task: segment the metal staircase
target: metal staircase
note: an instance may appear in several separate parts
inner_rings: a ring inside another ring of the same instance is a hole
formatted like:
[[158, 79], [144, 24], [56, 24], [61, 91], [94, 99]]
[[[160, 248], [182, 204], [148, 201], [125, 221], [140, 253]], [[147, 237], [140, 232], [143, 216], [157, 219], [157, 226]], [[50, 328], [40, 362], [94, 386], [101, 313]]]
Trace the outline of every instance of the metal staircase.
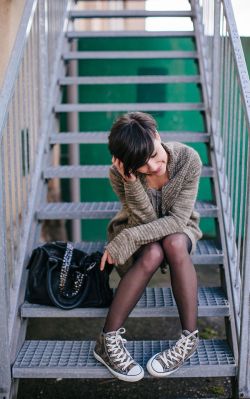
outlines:
[[[228, 257], [228, 241], [224, 214], [226, 210], [221, 193], [222, 187], [219, 172], [219, 159], [215, 152], [218, 127], [217, 119], [211, 113], [212, 88], [216, 80], [208, 74], [213, 67], [215, 74], [216, 63], [209, 65], [208, 53], [204, 54], [202, 49], [210, 48], [211, 52], [219, 50], [207, 46], [206, 40], [210, 41], [202, 20], [204, 2], [192, 1], [190, 11], [168, 11], [153, 12], [141, 10], [78, 10], [75, 6], [82, 1], [75, 2], [61, 1], [60, 19], [68, 24], [66, 34], [61, 33], [56, 56], [55, 68], [50, 81], [53, 92], [49, 98], [47, 110], [48, 117], [44, 127], [44, 145], [41, 151], [41, 167], [37, 174], [37, 189], [32, 209], [34, 217], [29, 229], [25, 261], [40, 239], [41, 225], [44, 220], [89, 220], [111, 219], [121, 207], [117, 201], [80, 202], [47, 202], [47, 184], [50, 179], [107, 179], [109, 165], [82, 165], [78, 163], [70, 165], [54, 165], [53, 160], [53, 150], [55, 145], [71, 145], [78, 149], [80, 144], [107, 144], [108, 131], [80, 131], [74, 128], [70, 131], [61, 131], [58, 122], [61, 112], [78, 122], [78, 114], [85, 112], [92, 113], [99, 112], [116, 114], [134, 110], [150, 112], [185, 111], [203, 112], [205, 131], [176, 130], [159, 131], [163, 141], [178, 141], [192, 144], [203, 143], [208, 147], [208, 163], [203, 166], [201, 180], [210, 179], [214, 200], [197, 200], [195, 208], [203, 218], [214, 219], [217, 235], [215, 239], [205, 237], [198, 242], [196, 253], [191, 257], [195, 266], [208, 268], [212, 265], [217, 265], [221, 275], [221, 287], [198, 287], [198, 317], [222, 317], [225, 322], [225, 331], [227, 339], [201, 339], [197, 352], [172, 377], [231, 377], [235, 385], [235, 397], [250, 397], [250, 384], [248, 378], [247, 366], [249, 359], [243, 357], [244, 364], [240, 365], [239, 353], [247, 352], [250, 339], [242, 345], [242, 334], [246, 330], [247, 312], [245, 303], [240, 317], [235, 305], [241, 303], [237, 293], [242, 275], [238, 269], [235, 273], [238, 278], [238, 287], [232, 278], [231, 261]], [[13, 341], [12, 353], [8, 356], [11, 367], [11, 373], [4, 369], [4, 380], [2, 392], [0, 379], [0, 399], [14, 398], [19, 378], [111, 378], [110, 373], [101, 364], [96, 361], [92, 354], [95, 337], [90, 341], [75, 341], [25, 340], [27, 320], [33, 318], [63, 318], [105, 317], [108, 309], [77, 309], [66, 311], [50, 307], [31, 304], [25, 301], [23, 285], [27, 277], [23, 267], [19, 282], [17, 306], [18, 324], [13, 320], [13, 326], [18, 325], [19, 334]], [[202, 102], [164, 102], [160, 101], [139, 103], [117, 102], [93, 102], [79, 103], [76, 96], [71, 102], [64, 102], [62, 94], [68, 88], [68, 98], [72, 98], [71, 88], [77, 89], [80, 85], [99, 85], [182, 84], [184, 83], [199, 84], [201, 88]], [[145, 59], [197, 59], [199, 75], [154, 75], [126, 76], [118, 71], [116, 76], [103, 76], [101, 69], [98, 76], [81, 76], [68, 74], [70, 62], [89, 60], [124, 60], [141, 59], [142, 65]], [[98, 31], [74, 30], [74, 20], [97, 18], [144, 18], [149, 16], [184, 17], [191, 17], [194, 24], [194, 31], [158, 32], [122, 30]], [[78, 39], [95, 38], [105, 38], [127, 37], [134, 38], [148, 37], [161, 38], [192, 37], [196, 47], [196, 51], [175, 50], [127, 51], [107, 50], [79, 51], [76, 44]], [[156, 288], [148, 287], [130, 316], [135, 318], [148, 317], [178, 317], [178, 312], [171, 288]], [[174, 341], [139, 341], [128, 341], [128, 349], [139, 363], [145, 367], [147, 361], [154, 353], [173, 344]], [[103, 249], [105, 242], [99, 241], [81, 241], [76, 239], [75, 246], [89, 252]], [[220, 1], [215, 1], [215, 8], [220, 6]], [[230, 10], [227, 1], [221, 3]], [[31, 12], [39, 5], [35, 1]], [[245, 286], [245, 291], [249, 292], [249, 287]], [[237, 326], [241, 325], [241, 330], [237, 331]], [[146, 373], [145, 378], [152, 378]], [[226, 54], [226, 44], [223, 48]], [[249, 272], [245, 271], [245, 278]]]

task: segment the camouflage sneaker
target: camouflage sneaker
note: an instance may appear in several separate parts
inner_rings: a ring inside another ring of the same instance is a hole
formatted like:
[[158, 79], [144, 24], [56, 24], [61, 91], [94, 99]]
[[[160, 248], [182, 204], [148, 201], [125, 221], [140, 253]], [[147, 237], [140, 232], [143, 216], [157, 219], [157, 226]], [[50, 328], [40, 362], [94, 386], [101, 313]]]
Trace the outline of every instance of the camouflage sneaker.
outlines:
[[107, 367], [111, 373], [119, 379], [124, 381], [133, 382], [138, 381], [144, 377], [144, 371], [140, 365], [134, 360], [124, 345], [127, 341], [119, 335], [125, 333], [125, 328], [121, 328], [116, 331], [105, 333], [100, 334], [95, 346], [93, 353], [95, 358]]
[[147, 369], [150, 374], [156, 377], [164, 377], [169, 375], [177, 370], [182, 366], [184, 362], [192, 356], [196, 350], [199, 342], [198, 329], [191, 333], [187, 330], [183, 330], [180, 338], [175, 345], [167, 350], [158, 353], [151, 357], [147, 363]]

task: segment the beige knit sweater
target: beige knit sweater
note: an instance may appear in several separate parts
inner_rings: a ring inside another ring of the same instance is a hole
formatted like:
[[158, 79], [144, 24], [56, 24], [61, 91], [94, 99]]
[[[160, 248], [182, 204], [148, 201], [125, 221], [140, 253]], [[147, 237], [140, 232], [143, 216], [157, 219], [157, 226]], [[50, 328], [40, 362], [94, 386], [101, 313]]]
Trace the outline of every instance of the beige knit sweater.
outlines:
[[199, 185], [199, 181], [202, 167], [202, 163], [198, 152], [191, 147], [179, 142], [167, 142], [161, 144], [169, 155], [167, 167], [169, 175], [169, 182], [162, 187], [162, 213], [163, 217], [158, 217], [157, 212], [150, 201], [148, 192], [149, 188], [144, 174], [139, 174], [135, 182], [125, 182], [115, 167], [111, 166], [109, 175], [111, 184], [114, 190], [121, 202], [122, 208], [110, 222], [108, 226], [108, 242], [107, 249], [112, 258], [116, 260], [119, 274], [122, 275], [133, 263], [133, 254], [143, 245], [152, 242], [157, 241], [170, 234], [181, 232], [186, 233], [190, 238], [192, 242], [191, 254], [195, 252], [197, 242], [202, 236], [202, 232], [199, 227], [200, 215], [194, 209]]

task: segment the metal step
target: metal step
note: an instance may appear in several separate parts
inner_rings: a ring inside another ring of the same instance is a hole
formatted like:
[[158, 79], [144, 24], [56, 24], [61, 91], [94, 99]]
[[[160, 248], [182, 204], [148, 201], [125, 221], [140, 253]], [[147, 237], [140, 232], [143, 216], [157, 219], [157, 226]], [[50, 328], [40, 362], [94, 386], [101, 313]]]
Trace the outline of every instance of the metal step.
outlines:
[[[49, 139], [50, 144], [81, 144], [108, 143], [108, 138], [109, 132], [78, 132], [74, 133], [70, 132], [62, 132], [51, 135]], [[189, 142], [210, 142], [210, 133], [193, 132], [187, 131], [188, 132], [160, 131], [159, 133], [163, 142], [168, 141], [175, 141], [188, 143]]]
[[81, 76], [73, 77], [64, 77], [59, 79], [59, 85], [75, 85], [98, 84], [154, 84], [177, 83], [200, 83], [201, 79], [200, 76], [194, 75], [163, 75], [153, 76], [148, 75], [144, 76], [103, 76], [79, 77]]
[[[222, 251], [221, 246], [217, 241], [217, 239], [201, 239], [203, 240], [198, 240], [195, 253], [191, 256], [193, 264], [198, 266], [207, 265], [222, 265], [224, 261], [224, 255]], [[98, 251], [103, 252], [104, 248], [107, 243], [106, 241], [82, 241], [80, 242], [74, 242], [74, 247], [79, 249], [89, 254], [93, 252]], [[39, 244], [42, 245], [43, 243]]]
[[63, 60], [92, 59], [195, 59], [199, 57], [197, 52], [193, 51], [77, 51], [73, 52], [67, 52], [63, 54]]
[[203, 111], [206, 109], [204, 103], [169, 103], [164, 103], [98, 103], [66, 104], [61, 104], [55, 105], [54, 110], [56, 113], [65, 112], [99, 112], [134, 111]]
[[[110, 165], [96, 165], [76, 166], [70, 165], [72, 166], [66, 166], [48, 167], [44, 170], [43, 175], [44, 178], [102, 178], [108, 178], [108, 176]], [[201, 176], [204, 177], [214, 177], [214, 169], [209, 166], [203, 166]]]
[[69, 12], [69, 17], [73, 19], [78, 18], [135, 18], [156, 17], [193, 17], [194, 13], [191, 11], [157, 11], [135, 10], [85, 10], [83, 11], [79, 10]]
[[[13, 378], [112, 378], [112, 376], [106, 367], [96, 360], [93, 355], [93, 350], [95, 345], [95, 341], [33, 341], [25, 341], [12, 368], [12, 372]], [[186, 361], [182, 367], [178, 369], [175, 373], [171, 374], [171, 378], [186, 377], [205, 377], [236, 376], [236, 366], [233, 354], [225, 340], [218, 339], [204, 340], [200, 339], [197, 350], [191, 358]], [[173, 340], [163, 340], [161, 341], [128, 341], [126, 347], [136, 361], [146, 369], [146, 364], [150, 357], [160, 351], [167, 349], [177, 342]], [[146, 371], [144, 376], [149, 377]]]
[[158, 37], [156, 38], [163, 37], [195, 37], [195, 31], [156, 31], [134, 30], [109, 30], [111, 31], [105, 30], [100, 31], [70, 31], [66, 32], [66, 37], [70, 39], [99, 37], [97, 38], [112, 37], [114, 38], [119, 37]]
[[[134, 309], [130, 314], [130, 317], [178, 317], [178, 311], [171, 287], [159, 288], [155, 288], [147, 287], [144, 293]], [[31, 304], [26, 301], [21, 308], [21, 317], [28, 318], [42, 318], [67, 317], [71, 318], [84, 317], [106, 317], [108, 309], [106, 308], [78, 308], [70, 310], [63, 310], [56, 307], [45, 306], [36, 304]], [[226, 317], [230, 315], [229, 308], [229, 304], [222, 287], [198, 287], [198, 317]]]
[[[224, 258], [221, 247], [218, 243], [214, 240], [203, 239], [198, 241], [195, 253], [191, 256], [193, 264], [198, 265], [213, 265], [211, 264], [218, 265], [223, 264]], [[104, 252], [104, 246], [108, 243], [104, 241], [82, 241], [80, 242], [75, 242], [74, 245], [75, 248], [78, 248], [89, 254], [96, 251]]]
[[[120, 202], [70, 202], [66, 203], [56, 202], [42, 204], [36, 213], [37, 220], [62, 219], [109, 219], [115, 216], [115, 215], [121, 208]], [[195, 205], [195, 210], [200, 213], [201, 217], [211, 217], [215, 218], [218, 214], [218, 207], [211, 202], [207, 201], [197, 201]]]

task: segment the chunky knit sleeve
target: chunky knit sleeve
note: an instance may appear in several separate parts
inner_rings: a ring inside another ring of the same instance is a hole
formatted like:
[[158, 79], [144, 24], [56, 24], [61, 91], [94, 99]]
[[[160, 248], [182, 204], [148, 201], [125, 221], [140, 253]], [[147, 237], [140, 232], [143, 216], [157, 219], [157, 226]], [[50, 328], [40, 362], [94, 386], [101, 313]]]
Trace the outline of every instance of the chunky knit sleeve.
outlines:
[[135, 226], [139, 224], [144, 224], [157, 219], [156, 214], [146, 193], [139, 179], [133, 182], [126, 182], [115, 168], [111, 166], [109, 173], [110, 182], [113, 189], [119, 198], [122, 204], [129, 212], [130, 224]]
[[122, 264], [142, 245], [152, 242], [157, 241], [170, 234], [183, 232], [185, 228], [193, 210], [197, 196], [202, 165], [198, 152], [191, 164], [182, 188], [174, 204], [169, 211], [168, 215], [148, 223], [125, 229], [120, 233], [108, 244], [107, 249], [111, 256], [117, 263]]

